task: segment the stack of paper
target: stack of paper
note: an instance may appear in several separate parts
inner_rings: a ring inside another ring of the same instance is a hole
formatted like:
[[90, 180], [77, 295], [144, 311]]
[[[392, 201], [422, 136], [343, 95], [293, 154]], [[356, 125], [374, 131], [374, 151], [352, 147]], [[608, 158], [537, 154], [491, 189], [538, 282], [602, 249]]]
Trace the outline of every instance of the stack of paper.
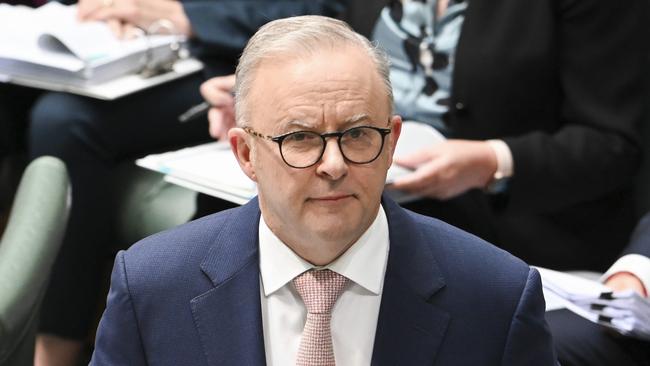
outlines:
[[561, 308], [565, 308], [595, 323], [601, 324], [622, 334], [641, 339], [650, 340], [650, 301], [633, 291], [614, 292], [603, 284], [570, 274], [537, 267], [541, 275], [547, 307], [547, 311]]
[[[244, 204], [257, 194], [256, 185], [242, 172], [228, 143], [222, 142], [215, 142], [161, 154], [150, 155], [136, 161], [137, 165], [165, 174], [165, 180], [178, 185], [203, 193], [239, 204]], [[404, 122], [396, 151], [396, 155], [403, 155], [427, 146], [444, 141], [444, 137], [430, 126], [414, 122]], [[394, 165], [387, 172], [387, 183], [391, 182], [397, 177], [411, 172], [407, 169]], [[414, 198], [395, 191], [388, 191], [389, 195], [399, 202], [405, 202]]]
[[[147, 66], [175, 60], [177, 55], [172, 46], [183, 40], [176, 36], [166, 35], [153, 35], [124, 40], [116, 38], [105, 22], [95, 21], [80, 22], [76, 18], [76, 6], [66, 6], [54, 1], [35, 9], [22, 6], [12, 6], [0, 3], [0, 79], [18, 84], [40, 88], [66, 91], [106, 99], [112, 99], [152, 85], [142, 78], [142, 85], [134, 90], [126, 90], [134, 83], [127, 85], [125, 90], [116, 91], [113, 87], [105, 96], [101, 90], [86, 91], [86, 89], [102, 85], [126, 75], [132, 75]], [[203, 65], [195, 62], [189, 70], [187, 65], [183, 70], [174, 70], [170, 75], [178, 77], [200, 70]], [[156, 79], [157, 84], [168, 80]]]
[[136, 161], [137, 165], [165, 174], [165, 180], [178, 185], [206, 194], [240, 204], [246, 203], [257, 194], [257, 185], [244, 174], [239, 165], [227, 142], [214, 142], [167, 153], [150, 155]]

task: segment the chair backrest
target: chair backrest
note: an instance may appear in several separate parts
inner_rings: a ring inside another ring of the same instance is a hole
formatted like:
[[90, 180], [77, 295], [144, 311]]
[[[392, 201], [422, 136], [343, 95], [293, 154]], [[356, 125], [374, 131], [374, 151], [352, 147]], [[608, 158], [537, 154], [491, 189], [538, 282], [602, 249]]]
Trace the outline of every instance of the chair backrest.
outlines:
[[66, 226], [69, 209], [69, 182], [65, 166], [60, 160], [52, 157], [41, 157], [30, 163], [24, 173], [19, 186], [4, 234], [0, 240], [0, 365], [33, 365], [34, 339], [39, 306], [47, 284], [52, 265], [57, 255]]

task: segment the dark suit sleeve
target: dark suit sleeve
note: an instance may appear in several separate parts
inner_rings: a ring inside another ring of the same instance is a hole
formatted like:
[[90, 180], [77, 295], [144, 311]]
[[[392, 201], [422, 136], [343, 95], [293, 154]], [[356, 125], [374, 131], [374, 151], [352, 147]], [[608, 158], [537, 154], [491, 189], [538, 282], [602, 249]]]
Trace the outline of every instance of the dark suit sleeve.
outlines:
[[[623, 2], [592, 0], [557, 0], [556, 39], [559, 88], [557, 97], [561, 103], [558, 117], [561, 128], [550, 133], [540, 130], [504, 139], [513, 153], [515, 176], [511, 183], [511, 194], [522, 210], [551, 211], [588, 201], [631, 185], [640, 160], [637, 128], [644, 118], [646, 99], [645, 91], [647, 62], [647, 0], [635, 0]], [[557, 125], [558, 121], [548, 121], [549, 126]]]
[[501, 365], [532, 365], [547, 366], [556, 364], [556, 359], [553, 349], [552, 340], [548, 326], [545, 320], [545, 302], [543, 297], [541, 279], [537, 270], [530, 268], [527, 281], [520, 298], [519, 303], [512, 319], [502, 359]]
[[645, 214], [636, 227], [633, 234], [629, 244], [625, 249], [623, 255], [628, 254], [640, 254], [650, 258], [650, 212]]
[[91, 360], [90, 365], [128, 365], [132, 366], [147, 365], [146, 359], [138, 327], [138, 322], [128, 287], [124, 257], [124, 251], [120, 251], [117, 255], [112, 274], [111, 285], [107, 300], [107, 305], [99, 325], [96, 337], [94, 353]]
[[203, 55], [211, 55], [223, 57], [238, 57], [249, 39], [257, 30], [262, 25], [272, 20], [298, 15], [315, 14], [330, 16], [338, 16], [345, 8], [348, 0], [322, 0], [302, 1], [288, 0], [274, 1], [254, 0], [244, 1], [240, 0], [220, 1], [212, 1], [203, 0], [183, 3], [184, 9], [190, 21], [195, 37], [201, 45]]

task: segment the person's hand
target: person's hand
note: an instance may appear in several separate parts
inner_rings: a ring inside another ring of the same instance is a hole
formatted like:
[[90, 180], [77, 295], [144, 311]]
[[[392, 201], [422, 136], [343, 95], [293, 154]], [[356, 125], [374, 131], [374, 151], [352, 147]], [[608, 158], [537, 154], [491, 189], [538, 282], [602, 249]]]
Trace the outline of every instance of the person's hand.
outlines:
[[634, 290], [643, 296], [647, 296], [647, 292], [643, 284], [638, 277], [629, 272], [617, 272], [611, 276], [606, 280], [605, 285], [609, 287], [615, 291]]
[[[188, 36], [192, 36], [192, 30], [190, 22], [185, 13], [182, 5], [179, 1], [171, 0], [80, 0], [78, 4], [77, 15], [80, 20], [118, 21], [124, 24], [128, 24], [139, 27], [143, 29], [148, 29], [152, 23], [162, 19], [166, 19], [172, 22], [175, 32]], [[161, 33], [168, 30], [161, 28]]]
[[452, 198], [474, 188], [484, 188], [491, 180], [497, 168], [497, 162], [495, 153], [488, 143], [483, 141], [455, 140], [448, 140], [444, 142], [403, 157], [394, 159], [396, 164], [416, 170], [412, 173], [397, 179], [390, 187], [417, 195], [440, 199], [447, 199]]
[[209, 132], [212, 137], [217, 139], [226, 141], [228, 132], [231, 128], [235, 126], [235, 119], [234, 98], [232, 93], [235, 83], [235, 74], [230, 75], [211, 78], [203, 83], [200, 88], [200, 91], [205, 100], [212, 106], [208, 112], [209, 128]]
[[133, 25], [128, 23], [125, 23], [117, 19], [110, 19], [106, 21], [106, 22], [112, 32], [117, 38], [122, 39], [131, 39], [135, 38], [143, 32], [140, 29]]

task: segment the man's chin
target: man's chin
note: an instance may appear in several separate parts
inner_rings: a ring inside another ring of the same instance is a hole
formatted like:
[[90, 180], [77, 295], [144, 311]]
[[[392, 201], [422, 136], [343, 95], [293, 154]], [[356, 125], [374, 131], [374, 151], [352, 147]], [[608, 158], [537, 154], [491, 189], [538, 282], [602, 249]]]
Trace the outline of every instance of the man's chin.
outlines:
[[351, 218], [349, 214], [342, 217], [339, 215], [333, 217], [333, 215], [324, 214], [314, 217], [315, 220], [311, 226], [312, 233], [322, 241], [339, 242], [346, 242], [352, 240], [356, 240], [365, 230], [361, 230], [362, 224], [358, 218]]

